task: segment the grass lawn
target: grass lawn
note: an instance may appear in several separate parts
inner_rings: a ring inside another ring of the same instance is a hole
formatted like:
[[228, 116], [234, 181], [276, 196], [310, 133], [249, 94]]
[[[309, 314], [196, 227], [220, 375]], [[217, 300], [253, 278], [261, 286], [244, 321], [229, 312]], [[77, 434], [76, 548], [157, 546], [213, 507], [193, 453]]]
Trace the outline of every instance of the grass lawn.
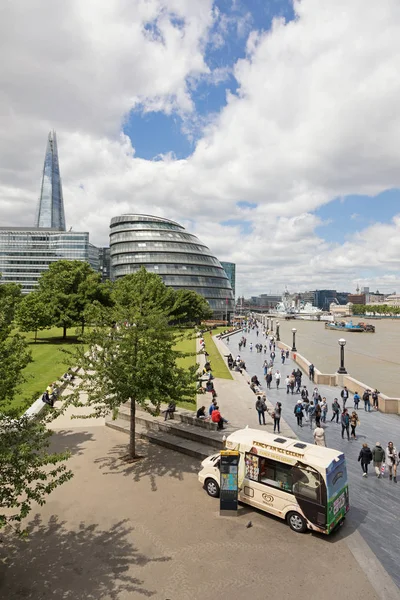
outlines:
[[[178, 366], [183, 368], [187, 368], [194, 365], [198, 362], [196, 354], [196, 339], [193, 330], [188, 330], [184, 337], [178, 341], [175, 347], [176, 350], [187, 353], [193, 354], [190, 356], [179, 358], [177, 362]], [[193, 395], [193, 397], [178, 403], [178, 406], [186, 410], [196, 410], [196, 395]]]
[[14, 400], [11, 405], [14, 408], [21, 408], [21, 413], [25, 408], [25, 401], [28, 400], [28, 406], [33, 396], [37, 398], [43, 393], [49, 383], [55, 381], [65, 372], [67, 367], [71, 366], [69, 357], [61, 350], [68, 347], [72, 350], [73, 345], [77, 344], [77, 338], [75, 334], [75, 327], [67, 331], [68, 336], [66, 340], [62, 340], [62, 329], [56, 328], [51, 329], [38, 332], [37, 343], [34, 342], [34, 332], [24, 334], [28, 341], [33, 360], [24, 370], [24, 374], [27, 380], [21, 386], [21, 392]]
[[[211, 364], [212, 373], [215, 377], [227, 379], [232, 379], [232, 376], [225, 362], [215, 344], [209, 331], [204, 336], [207, 351], [209, 355], [209, 360]], [[218, 329], [222, 331], [226, 328], [218, 328], [213, 331], [213, 336], [219, 333]]]

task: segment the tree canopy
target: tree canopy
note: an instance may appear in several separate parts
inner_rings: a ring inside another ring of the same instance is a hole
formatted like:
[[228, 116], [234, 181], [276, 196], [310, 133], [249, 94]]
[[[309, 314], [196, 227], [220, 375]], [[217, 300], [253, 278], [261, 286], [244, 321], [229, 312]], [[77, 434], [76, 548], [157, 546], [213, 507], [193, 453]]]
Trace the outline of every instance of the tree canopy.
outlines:
[[[130, 456], [135, 457], [135, 414], [136, 404], [154, 415], [160, 414], [161, 403], [176, 402], [186, 397], [194, 396], [197, 366], [185, 369], [178, 366], [177, 359], [185, 355], [175, 349], [178, 332], [170, 323], [172, 306], [173, 291], [164, 284], [159, 276], [140, 269], [136, 274], [128, 275], [116, 282], [113, 291], [114, 305], [108, 309], [98, 306], [93, 308], [91, 315], [91, 326], [84, 337], [89, 353], [81, 347], [76, 349], [76, 361], [83, 372], [81, 382], [76, 385], [71, 400], [76, 406], [81, 406], [80, 395], [83, 391], [87, 396], [86, 403], [93, 407], [93, 416], [103, 416], [116, 409], [123, 404], [130, 402], [131, 415], [130, 424]], [[110, 330], [110, 323], [115, 324]]]

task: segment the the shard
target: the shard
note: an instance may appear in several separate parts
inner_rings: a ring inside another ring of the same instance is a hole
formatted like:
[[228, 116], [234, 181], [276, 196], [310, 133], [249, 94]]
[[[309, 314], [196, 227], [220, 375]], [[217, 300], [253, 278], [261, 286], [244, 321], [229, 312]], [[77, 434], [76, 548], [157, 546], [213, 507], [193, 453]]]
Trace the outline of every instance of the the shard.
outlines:
[[61, 179], [60, 175], [57, 144], [56, 133], [54, 131], [49, 133], [44, 164], [40, 195], [36, 223], [36, 227], [41, 228], [53, 228], [61, 231], [65, 231], [65, 218]]

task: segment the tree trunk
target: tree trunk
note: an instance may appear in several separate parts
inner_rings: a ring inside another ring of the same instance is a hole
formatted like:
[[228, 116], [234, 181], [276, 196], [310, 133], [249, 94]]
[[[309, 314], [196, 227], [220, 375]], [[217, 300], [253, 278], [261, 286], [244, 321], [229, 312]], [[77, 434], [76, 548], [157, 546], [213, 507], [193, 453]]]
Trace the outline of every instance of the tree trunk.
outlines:
[[84, 334], [85, 322], [83, 318], [81, 325], [81, 333], [82, 335]]
[[135, 428], [135, 412], [136, 408], [135, 403], [135, 399], [131, 398], [130, 424], [130, 435], [129, 450], [129, 454], [131, 458], [135, 458], [136, 454]]
[[66, 339], [67, 335], [67, 327], [64, 323], [63, 328], [63, 339]]

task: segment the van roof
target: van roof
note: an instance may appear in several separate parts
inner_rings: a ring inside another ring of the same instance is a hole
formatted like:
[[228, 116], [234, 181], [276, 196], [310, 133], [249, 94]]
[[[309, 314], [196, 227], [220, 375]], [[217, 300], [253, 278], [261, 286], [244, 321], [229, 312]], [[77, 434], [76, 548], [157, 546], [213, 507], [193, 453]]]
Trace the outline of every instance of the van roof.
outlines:
[[343, 456], [343, 453], [336, 450], [311, 444], [279, 434], [273, 434], [255, 429], [245, 428], [234, 432], [227, 437], [226, 443], [227, 449], [234, 449], [238, 444], [248, 446], [249, 450], [254, 444], [254, 442], [258, 442], [303, 455], [304, 461], [310, 464], [326, 468], [335, 460]]

